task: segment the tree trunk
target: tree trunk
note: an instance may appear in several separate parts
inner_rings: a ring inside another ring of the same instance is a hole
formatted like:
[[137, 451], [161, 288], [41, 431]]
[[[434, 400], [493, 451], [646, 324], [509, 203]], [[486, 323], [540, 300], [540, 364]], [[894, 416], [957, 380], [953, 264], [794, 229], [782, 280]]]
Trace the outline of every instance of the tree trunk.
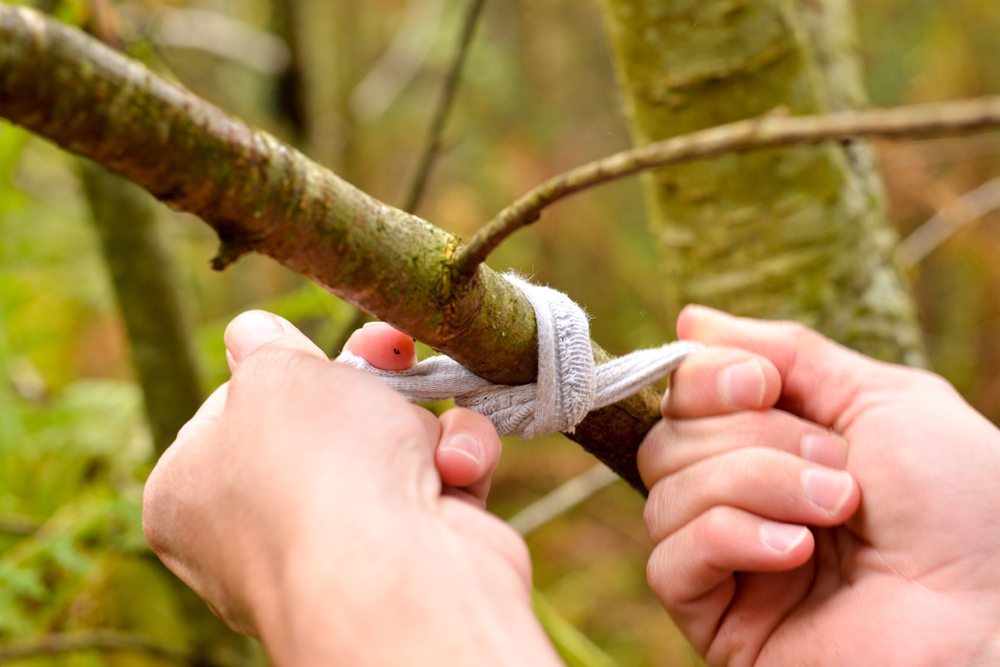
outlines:
[[196, 363], [182, 315], [180, 300], [174, 287], [172, 265], [156, 230], [155, 202], [148, 194], [136, 186], [88, 161], [81, 160], [82, 181], [128, 333], [132, 359], [143, 394], [157, 459], [173, 441], [181, 427], [197, 410], [203, 399]]
[[[894, 255], [896, 237], [887, 215], [882, 188], [869, 145], [858, 140], [721, 157], [663, 169], [643, 176], [651, 230], [662, 252], [668, 306], [675, 315], [685, 303], [696, 302], [743, 315], [798, 320], [851, 347], [881, 359], [922, 366], [925, 358], [914, 304]], [[849, 0], [603, 0], [619, 80], [635, 143], [639, 145], [782, 109], [798, 115], [855, 109], [865, 104]]]

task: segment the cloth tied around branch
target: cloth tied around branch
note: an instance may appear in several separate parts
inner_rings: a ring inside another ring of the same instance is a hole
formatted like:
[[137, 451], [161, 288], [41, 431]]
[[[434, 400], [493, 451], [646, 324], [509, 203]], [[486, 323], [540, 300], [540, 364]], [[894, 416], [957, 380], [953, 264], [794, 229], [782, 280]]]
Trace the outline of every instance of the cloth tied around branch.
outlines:
[[505, 278], [521, 290], [534, 308], [538, 338], [538, 378], [536, 383], [517, 385], [494, 384], [476, 375], [446, 355], [431, 357], [404, 371], [386, 371], [375, 368], [362, 358], [346, 351], [336, 360], [377, 376], [413, 403], [428, 403], [449, 399], [489, 418], [500, 435], [515, 435], [524, 439], [556, 432], [572, 432], [589, 412], [627, 398], [672, 373], [689, 354], [703, 347], [699, 342], [682, 341], [633, 352], [595, 366], [587, 314], [572, 299], [557, 290], [532, 284], [512, 274], [505, 274]]

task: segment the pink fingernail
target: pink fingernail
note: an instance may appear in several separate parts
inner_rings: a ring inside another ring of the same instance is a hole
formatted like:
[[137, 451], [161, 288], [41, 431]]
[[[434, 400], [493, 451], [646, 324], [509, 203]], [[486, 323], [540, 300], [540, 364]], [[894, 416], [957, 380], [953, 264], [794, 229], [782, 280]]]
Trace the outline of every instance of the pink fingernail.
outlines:
[[764, 521], [761, 525], [759, 531], [760, 539], [765, 545], [782, 553], [787, 554], [794, 550], [806, 537], [809, 531], [806, 527], [768, 521]]
[[802, 472], [801, 478], [803, 487], [807, 497], [814, 505], [832, 515], [837, 514], [847, 501], [851, 493], [854, 482], [850, 474], [840, 471], [827, 468], [808, 468]]
[[439, 444], [439, 451], [449, 450], [459, 452], [478, 463], [481, 459], [481, 451], [476, 439], [464, 433], [460, 433], [448, 437]]
[[763, 404], [766, 389], [763, 368], [758, 360], [753, 359], [731, 365], [723, 370], [720, 374], [718, 380], [720, 398], [726, 405], [736, 408], [760, 408]]
[[271, 313], [258, 310], [254, 310], [239, 315], [227, 328], [225, 339], [226, 346], [234, 362], [238, 363], [261, 347], [281, 337], [285, 332], [279, 319]]

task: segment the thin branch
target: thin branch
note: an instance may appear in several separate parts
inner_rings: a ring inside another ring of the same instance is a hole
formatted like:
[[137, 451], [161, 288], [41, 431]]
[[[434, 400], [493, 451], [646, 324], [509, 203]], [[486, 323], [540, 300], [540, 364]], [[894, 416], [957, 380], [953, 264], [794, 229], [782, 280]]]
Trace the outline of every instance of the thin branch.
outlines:
[[995, 211], [1000, 210], [1000, 177], [997, 177], [969, 192], [942, 209], [926, 222], [904, 239], [898, 246], [898, 256], [905, 267], [909, 268], [917, 264], [962, 228]]
[[643, 171], [732, 153], [861, 137], [889, 139], [968, 133], [1000, 126], [1000, 95], [953, 102], [812, 116], [791, 117], [774, 114], [724, 125], [650, 144], [586, 164], [552, 178], [515, 201], [475, 234], [468, 244], [457, 250], [454, 261], [459, 276], [472, 276], [476, 269], [499, 244], [513, 233], [538, 219], [543, 209], [561, 199], [592, 187]]
[[507, 521], [520, 535], [526, 536], [581, 503], [619, 479], [615, 473], [605, 466], [599, 464], [571, 479], [523, 509]]
[[181, 664], [190, 664], [193, 660], [193, 656], [153, 640], [133, 634], [108, 630], [96, 630], [67, 633], [52, 634], [34, 641], [0, 643], [0, 663], [40, 656], [49, 656], [91, 650], [121, 652], [135, 652]]
[[435, 159], [440, 149], [443, 131], [457, 91], [461, 74], [469, 49], [485, 0], [471, 0], [459, 36], [459, 44], [442, 88], [441, 94], [429, 128], [424, 149], [404, 203], [403, 209], [410, 212], [415, 212], [426, 186]]

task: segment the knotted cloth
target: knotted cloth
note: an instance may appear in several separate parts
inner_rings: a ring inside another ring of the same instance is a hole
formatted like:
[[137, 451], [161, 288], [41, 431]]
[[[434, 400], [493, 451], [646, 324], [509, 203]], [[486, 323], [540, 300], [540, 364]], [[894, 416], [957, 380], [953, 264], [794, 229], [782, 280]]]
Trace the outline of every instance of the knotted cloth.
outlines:
[[538, 342], [538, 378], [536, 383], [517, 385], [494, 384], [476, 375], [449, 357], [442, 355], [429, 358], [404, 371], [386, 371], [375, 368], [362, 358], [345, 351], [337, 360], [379, 377], [411, 402], [428, 403], [452, 398], [456, 404], [487, 416], [501, 435], [514, 435], [525, 439], [556, 432], [572, 432], [589, 412], [627, 398], [672, 373], [689, 354], [703, 347], [700, 343], [681, 341], [650, 349], [639, 350], [597, 366], [594, 361], [587, 315], [579, 305], [557, 290], [532, 284], [512, 274], [505, 274], [505, 278], [521, 290], [532, 305], [535, 313]]

